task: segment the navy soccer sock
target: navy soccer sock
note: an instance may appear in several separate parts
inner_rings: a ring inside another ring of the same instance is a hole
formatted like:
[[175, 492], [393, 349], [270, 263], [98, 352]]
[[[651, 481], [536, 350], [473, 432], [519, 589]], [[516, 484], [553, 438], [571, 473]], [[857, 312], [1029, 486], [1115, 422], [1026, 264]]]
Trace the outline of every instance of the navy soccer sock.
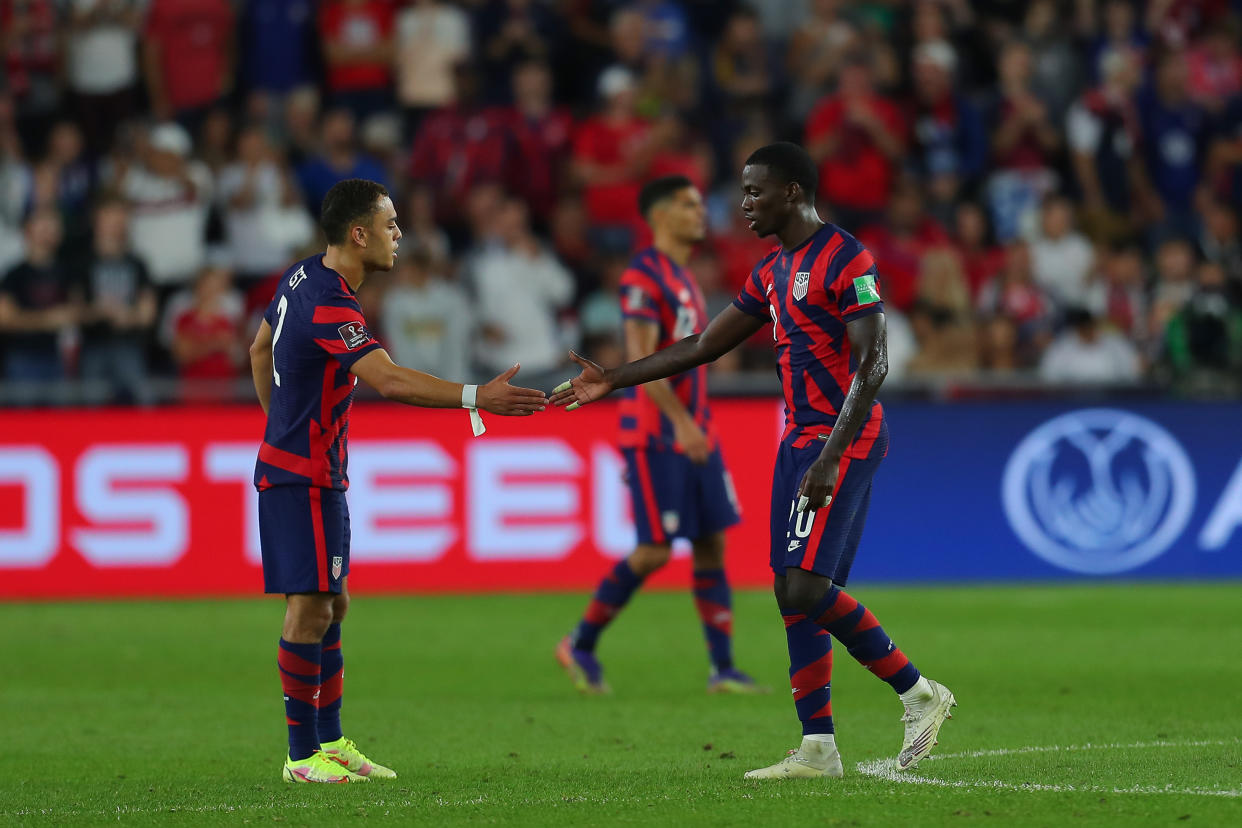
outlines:
[[341, 624], [334, 623], [329, 626], [321, 645], [321, 654], [320, 691], [317, 720], [318, 734], [321, 743], [334, 742], [342, 737], [340, 718], [343, 684], [343, 656], [341, 648]]
[[317, 726], [317, 702], [320, 691], [320, 643], [306, 644], [288, 642], [282, 637], [279, 642], [278, 661], [284, 698], [289, 740], [289, 757], [294, 760], [306, 759], [320, 748]]
[[643, 579], [635, 573], [626, 560], [621, 560], [614, 568], [600, 583], [578, 626], [572, 636], [574, 648], [589, 651], [594, 651], [599, 636], [603, 630], [622, 609], [642, 583]]
[[832, 642], [829, 634], [802, 614], [788, 609], [781, 609], [786, 630], [790, 662], [790, 681], [797, 714], [803, 728], [803, 735], [834, 733], [831, 703]]
[[732, 629], [731, 592], [725, 569], [696, 569], [693, 574], [693, 589], [696, 608], [701, 620], [711, 661], [717, 671], [729, 670], [733, 665], [731, 649]]
[[918, 681], [920, 674], [917, 669], [887, 635], [873, 614], [853, 598], [833, 584], [808, 616], [820, 627], [828, 631], [846, 646], [851, 656], [899, 693], [907, 691]]

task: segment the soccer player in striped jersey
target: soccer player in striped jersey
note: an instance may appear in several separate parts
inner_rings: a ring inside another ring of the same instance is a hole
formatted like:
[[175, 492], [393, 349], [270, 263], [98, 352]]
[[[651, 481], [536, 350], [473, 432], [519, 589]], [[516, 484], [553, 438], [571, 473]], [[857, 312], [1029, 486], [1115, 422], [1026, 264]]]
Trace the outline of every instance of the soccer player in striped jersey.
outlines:
[[286, 595], [286, 611], [277, 656], [284, 697], [290, 748], [281, 774], [287, 782], [342, 783], [397, 776], [392, 770], [370, 760], [342, 733], [340, 719], [343, 671], [341, 625], [349, 605], [348, 587], [350, 532], [346, 499], [349, 414], [358, 377], [389, 399], [420, 407], [469, 408], [474, 422], [479, 408], [498, 414], [524, 416], [543, 409], [547, 399], [542, 392], [508, 385], [518, 365], [482, 386], [464, 385], [398, 366], [371, 335], [355, 294], [369, 271], [392, 269], [401, 235], [389, 194], [376, 182], [350, 178], [332, 187], [323, 201], [321, 225], [328, 243], [326, 252], [292, 265], [282, 278], [250, 350], [253, 379], [267, 423], [253, 478], [259, 491], [259, 522], [265, 592]]
[[[648, 577], [668, 562], [674, 537], [688, 538], [693, 544], [693, 590], [711, 661], [707, 692], [748, 693], [761, 692], [752, 679], [733, 665], [731, 594], [724, 566], [725, 530], [739, 521], [734, 491], [719, 449], [707, 400], [706, 366], [700, 365], [678, 375], [626, 389], [620, 408], [620, 445], [625, 460], [638, 542], [634, 551], [603, 578], [576, 629], [559, 643], [555, 655], [581, 692], [607, 693], [602, 667], [594, 654], [599, 636]], [[638, 210], [653, 232], [653, 245], [635, 255], [620, 281], [626, 357], [635, 361], [703, 329], [707, 322], [705, 301], [693, 275], [685, 266], [694, 248], [706, 235], [704, 199], [691, 181], [683, 176], [668, 176], [648, 182], [639, 193]]]
[[618, 389], [677, 374], [720, 357], [771, 322], [787, 414], [773, 478], [770, 555], [776, 599], [786, 627], [792, 691], [803, 734], [801, 745], [780, 762], [745, 774], [754, 779], [842, 776], [843, 768], [835, 740], [830, 693], [833, 636], [853, 657], [896, 691], [904, 705], [904, 738], [897, 760], [898, 769], [911, 769], [930, 752], [955, 700], [949, 689], [924, 677], [887, 635], [871, 612], [843, 590], [859, 543], [870, 499], [872, 478], [888, 448], [888, 431], [881, 405], [874, 399], [887, 371], [885, 320], [875, 265], [870, 253], [845, 230], [822, 220], [815, 209], [816, 166], [804, 149], [788, 142], [763, 146], [750, 156], [743, 170], [741, 208], [758, 236], [775, 235], [781, 244], [759, 262], [733, 304], [715, 317], [705, 329], [643, 359], [607, 371], [574, 353], [582, 374], [554, 390], [552, 403], [574, 409]]

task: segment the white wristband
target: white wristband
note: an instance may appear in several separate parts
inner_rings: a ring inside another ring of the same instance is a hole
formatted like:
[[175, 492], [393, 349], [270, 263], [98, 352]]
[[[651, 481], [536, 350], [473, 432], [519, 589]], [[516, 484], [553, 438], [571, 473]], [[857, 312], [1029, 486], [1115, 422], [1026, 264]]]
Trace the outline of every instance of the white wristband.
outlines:
[[481, 436], [486, 430], [479, 412], [477, 408], [477, 394], [478, 386], [473, 384], [467, 384], [463, 386], [461, 407], [468, 409], [470, 417], [472, 430], [475, 437]]

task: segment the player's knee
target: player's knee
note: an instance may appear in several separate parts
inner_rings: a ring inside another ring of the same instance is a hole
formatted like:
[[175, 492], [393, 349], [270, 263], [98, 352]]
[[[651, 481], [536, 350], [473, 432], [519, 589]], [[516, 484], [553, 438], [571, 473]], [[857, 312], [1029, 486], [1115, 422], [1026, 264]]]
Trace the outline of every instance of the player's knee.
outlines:
[[318, 641], [322, 639], [333, 620], [333, 605], [331, 601], [312, 600], [290, 601], [287, 609], [283, 634], [286, 640], [302, 642]]
[[332, 613], [331, 623], [339, 624], [345, 619], [350, 603], [350, 598], [348, 594], [342, 593], [334, 597], [331, 605]]
[[661, 568], [671, 559], [671, 547], [667, 545], [643, 544], [638, 546], [629, 558], [630, 568], [641, 577], [646, 577]]
[[786, 606], [791, 607], [802, 613], [811, 613], [818, 604], [820, 600], [831, 585], [831, 581], [823, 576], [801, 570], [789, 570], [785, 579]]
[[719, 569], [724, 567], [725, 545], [723, 533], [717, 533], [695, 541], [693, 548], [693, 561], [696, 569]]

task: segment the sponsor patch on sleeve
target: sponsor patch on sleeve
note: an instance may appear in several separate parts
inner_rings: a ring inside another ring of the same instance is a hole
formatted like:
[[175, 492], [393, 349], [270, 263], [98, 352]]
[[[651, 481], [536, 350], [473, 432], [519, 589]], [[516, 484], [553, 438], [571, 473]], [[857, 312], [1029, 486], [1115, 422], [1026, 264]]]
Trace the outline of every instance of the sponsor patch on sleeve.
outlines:
[[369, 333], [361, 322], [348, 322], [338, 327], [338, 332], [345, 345], [348, 350], [352, 350], [366, 344], [371, 338]]
[[853, 284], [856, 292], [858, 305], [865, 305], [877, 302], [881, 300], [875, 281], [875, 273], [868, 273], [854, 279]]

